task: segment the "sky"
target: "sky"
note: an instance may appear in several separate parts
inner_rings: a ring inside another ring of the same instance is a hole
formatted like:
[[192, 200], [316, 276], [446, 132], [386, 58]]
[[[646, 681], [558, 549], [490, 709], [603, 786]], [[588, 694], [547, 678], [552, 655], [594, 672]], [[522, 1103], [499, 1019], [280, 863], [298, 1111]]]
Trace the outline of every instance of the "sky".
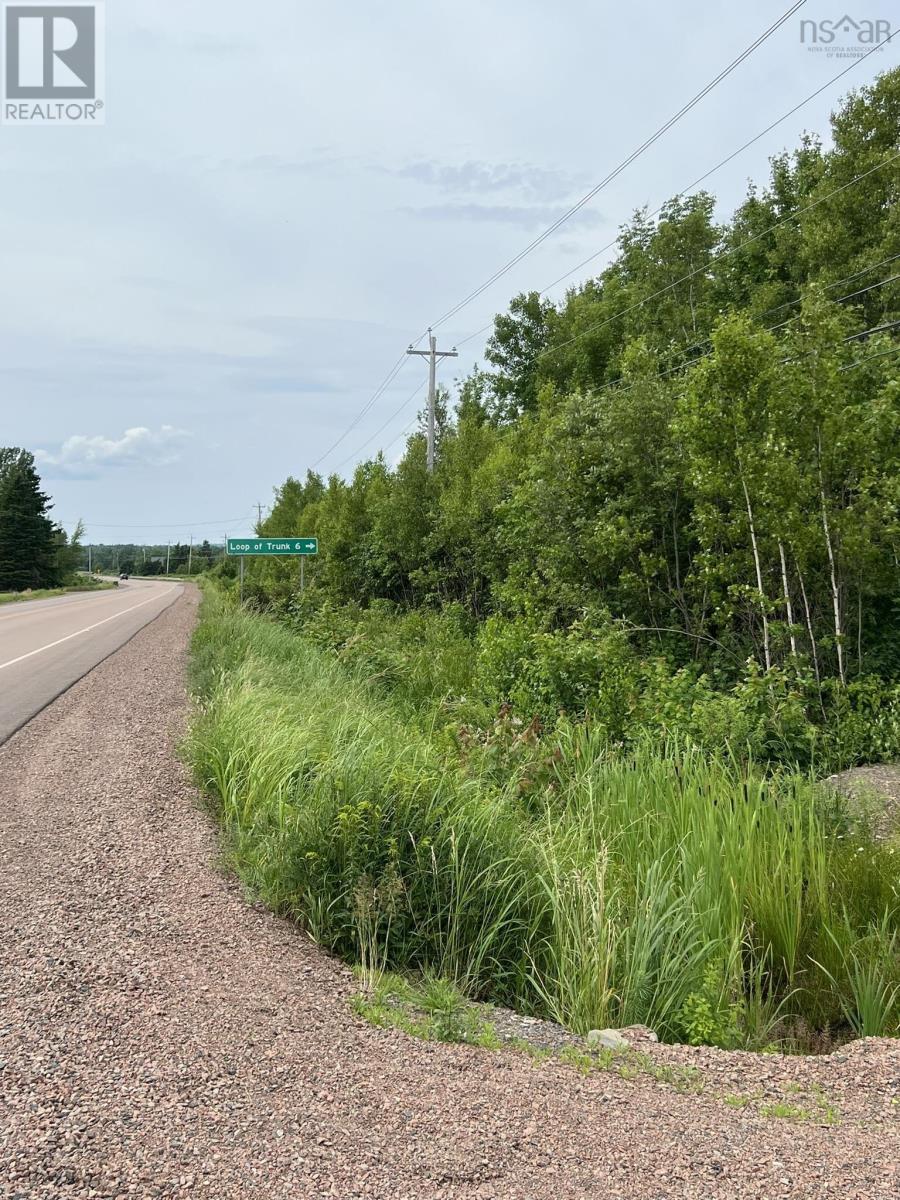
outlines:
[[[246, 533], [287, 475], [347, 473], [380, 447], [394, 461], [423, 402], [426, 363], [411, 357], [365, 415], [358, 417], [408, 345], [591, 189], [790, 7], [788, 0], [605, 3], [601, 0], [455, 0], [310, 3], [305, 0], [195, 0], [178, 6], [153, 0], [111, 0], [107, 7], [105, 125], [96, 128], [0, 126], [0, 442], [33, 450], [57, 519], [70, 531], [80, 517], [92, 542], [220, 539]], [[484, 327], [519, 291], [543, 288], [610, 241], [638, 207], [655, 209], [852, 62], [802, 45], [799, 22], [841, 18], [833, 2], [811, 0], [692, 111], [543, 244], [437, 331], [442, 350]], [[898, 62], [895, 46], [875, 54], [706, 181], [724, 219], [742, 199], [749, 180], [765, 181], [769, 156], [794, 146], [804, 129], [827, 136], [829, 117], [840, 97]], [[484, 333], [439, 366], [440, 381], [450, 386], [483, 359]], [[900, 21], [897, 0], [853, 0], [851, 17]]]

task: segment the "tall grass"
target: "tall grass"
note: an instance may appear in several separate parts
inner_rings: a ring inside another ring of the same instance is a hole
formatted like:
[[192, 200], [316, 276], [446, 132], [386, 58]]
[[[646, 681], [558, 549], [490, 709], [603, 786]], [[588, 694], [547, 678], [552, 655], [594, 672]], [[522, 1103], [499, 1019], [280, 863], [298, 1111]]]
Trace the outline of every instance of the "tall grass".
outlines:
[[560, 730], [553, 745], [534, 750], [552, 764], [538, 788], [523, 789], [523, 770], [497, 770], [496, 747], [454, 752], [421, 721], [324, 650], [265, 618], [231, 610], [217, 593], [208, 591], [194, 647], [194, 684], [200, 705], [187, 748], [198, 778], [217, 799], [236, 868], [270, 905], [302, 921], [320, 942], [375, 969], [416, 968], [437, 972], [476, 994], [548, 1015], [577, 1030], [642, 1022], [666, 1038], [752, 1046], [795, 1031], [839, 1029], [890, 1034], [898, 1032], [900, 907], [893, 850], [872, 840], [805, 778], [787, 773], [773, 776], [723, 755], [706, 756], [687, 745], [643, 746], [614, 755], [588, 725]]

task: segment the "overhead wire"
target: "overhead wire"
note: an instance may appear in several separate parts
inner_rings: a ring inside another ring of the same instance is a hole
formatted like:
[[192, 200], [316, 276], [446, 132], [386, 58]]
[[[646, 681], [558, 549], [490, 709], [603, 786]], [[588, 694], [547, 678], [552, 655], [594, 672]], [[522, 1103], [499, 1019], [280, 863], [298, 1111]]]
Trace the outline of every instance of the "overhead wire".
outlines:
[[[686, 195], [805, 106], [858, 66], [873, 53], [882, 49], [899, 31], [896, 30], [874, 46], [789, 110], [685, 187], [674, 193], [675, 197]], [[617, 236], [542, 289], [538, 294], [544, 296], [560, 284], [606, 252], [617, 245], [619, 240]], [[493, 328], [493, 320], [473, 333], [457, 340], [457, 346], [461, 346], [487, 332]], [[648, 220], [658, 216], [665, 208], [665, 202], [648, 214]]]
[[[128, 530], [151, 529], [182, 529], [200, 528], [215, 525], [225, 525], [250, 519], [253, 514], [245, 514], [237, 517], [206, 521], [172, 523], [163, 521], [150, 524], [118, 524], [102, 523], [80, 520], [81, 524], [87, 529], [121, 529]], [[70, 521], [60, 518], [59, 523], [65, 525], [76, 525], [80, 521]]]
[[422, 380], [412, 394], [406, 398], [398, 409], [385, 421], [383, 425], [364, 442], [354, 453], [350, 455], [335, 467], [335, 471], [339, 471], [354, 459], [386, 430], [425, 387], [425, 380]]
[[[804, 0], [800, 0], [767, 29], [763, 34], [690, 101], [663, 126], [659, 129], [628, 158], [573, 206], [513, 259], [496, 273], [487, 281], [433, 323], [433, 327], [443, 323], [459, 311], [479, 295], [548, 237], [567, 220], [592, 199], [596, 194], [646, 150], [729, 74], [783, 24], [801, 6]], [[768, 126], [717, 163], [676, 195], [681, 195], [689, 192], [763, 137], [837, 82], [877, 50], [881, 49], [885, 41], [890, 41], [897, 31], [893, 31], [879, 46], [875, 46], [855, 60]], [[404, 354], [364, 407], [338, 439], [313, 465], [314, 468], [327, 458], [372, 408], [399, 372], [406, 355]], [[349, 456], [340, 463], [337, 469], [341, 470], [384, 431], [403, 410], [424, 385], [420, 386], [398, 409], [354, 454]], [[578, 270], [616, 244], [616, 239], [600, 249], [542, 290], [541, 295], [545, 294]], [[797, 216], [836, 194], [843, 189], [836, 189], [835, 191], [777, 223], [762, 233], [772, 231], [785, 221]], [[701, 268], [669, 286], [638, 304], [645, 303], [686, 281], [705, 268]], [[598, 327], [594, 326], [583, 331], [570, 341], [542, 352], [541, 356], [565, 347]], [[490, 329], [490, 324], [456, 342], [458, 346], [464, 344]], [[716, 256], [710, 261], [714, 261], [719, 257], [723, 257], [758, 238], [763, 234], [747, 239], [738, 246], [730, 249], [722, 255]], [[865, 177], [868, 172], [857, 177], [843, 187], [848, 187]], [[658, 215], [665, 205], [660, 205], [650, 216]], [[412, 425], [414, 421], [398, 435], [403, 436]], [[426, 335], [422, 333], [417, 340], [416, 344]], [[616, 315], [622, 315], [634, 309], [627, 309], [622, 313]], [[865, 268], [858, 274], [863, 274], [866, 270], [874, 268]], [[875, 284], [871, 287], [883, 286], [883, 280], [881, 284]], [[886, 164], [882, 163], [875, 170]], [[793, 301], [787, 304], [799, 302]]]
[[337, 448], [374, 406], [399, 373], [407, 359], [405, 350], [391, 370], [370, 398], [342, 433], [322, 455], [310, 465], [313, 470], [321, 464]]
[[[861, 268], [849, 275], [825, 285], [826, 292], [851, 282], [870, 272], [900, 259], [900, 252]], [[371, 437], [351, 455], [335, 469], [340, 470], [370, 444], [389, 426], [424, 387], [424, 381], [419, 386]], [[900, 271], [865, 287], [835, 298], [834, 303], [839, 303], [856, 298], [900, 279]], [[653, 378], [664, 378], [700, 361], [709, 355], [698, 355], [657, 373]], [[781, 311], [785, 308], [801, 303], [803, 298], [799, 296], [764, 311], [757, 316], [763, 318]], [[621, 387], [621, 381], [615, 380], [595, 390], [596, 395], [612, 389], [629, 390]], [[774, 332], [799, 319], [799, 315], [765, 328], [767, 332]], [[712, 343], [711, 339], [707, 338], [684, 348], [684, 354]], [[384, 448], [388, 449], [411, 429], [417, 417]], [[868, 333], [876, 330], [863, 331]]]
[[[828, 291], [843, 284], [850, 282], [869, 271], [888, 264], [900, 258], [900, 254], [896, 254], [869, 266], [846, 277], [826, 285], [824, 290]], [[895, 273], [887, 278], [845, 295], [835, 298], [834, 303], [839, 303], [856, 297], [900, 279], [900, 273]], [[803, 295], [757, 314], [757, 319], [760, 319], [802, 302]], [[698, 349], [711, 344], [711, 338], [707, 338], [684, 347], [683, 353], [688, 354], [691, 350]], [[794, 316], [776, 324], [766, 327], [767, 332], [774, 332], [797, 320], [799, 316]], [[662, 374], [667, 374], [679, 369], [686, 364], [678, 364]], [[688, 359], [687, 364], [698, 360]]]
[[418, 420], [418, 415], [408, 423], [394, 439], [385, 446], [385, 450], [389, 450], [402, 438], [410, 434]]
[[[800, 0], [770, 27], [749, 47], [664, 125], [625, 160], [504, 267], [465, 299], [431, 325], [435, 328], [464, 307], [521, 260], [585, 205], [689, 111], [783, 24], [805, 1]], [[707, 172], [685, 190], [690, 190], [755, 142], [832, 84], [854, 66], [855, 62], [798, 105]], [[323, 462], [372, 408], [396, 374], [399, 364], [395, 364], [395, 368], [336, 442], [312, 465], [314, 469]], [[464, 344], [491, 328], [488, 324], [480, 330], [457, 341], [457, 345]], [[340, 470], [357, 455], [351, 455], [335, 468]], [[363, 449], [383, 431], [383, 427], [359, 449]], [[613, 242], [590, 257], [594, 258], [617, 243]], [[543, 295], [557, 285], [558, 280], [539, 294]], [[384, 424], [388, 426], [405, 405]], [[425, 336], [426, 330], [416, 341], [415, 345]], [[570, 274], [580, 268], [576, 266]]]
[[839, 368], [839, 372], [843, 372], [854, 369], [871, 362], [886, 357], [893, 356], [900, 353], [900, 345], [891, 349], [880, 352], [878, 354], [868, 355], [851, 363]]
[[501, 278], [562, 226], [567, 221], [584, 207], [651, 147], [738, 67], [794, 14], [807, 0], [797, 0], [743, 51], [639, 146], [582, 197], [519, 252], [464, 298], [430, 324], [434, 330], [459, 312]]
[[855, 176], [846, 183], [738, 243], [710, 257], [706, 262], [669, 284], [607, 318], [587, 327], [568, 340], [541, 351], [536, 357], [541, 358], [557, 353], [592, 333], [631, 313], [709, 269], [716, 262], [729, 257], [789, 222], [794, 220], [843, 192], [879, 170], [900, 159], [900, 150], [866, 171]]
[[[869, 328], [850, 335], [838, 342], [828, 344], [834, 346], [846, 344], [871, 334], [886, 331], [900, 326], [900, 319], [888, 324]], [[900, 345], [891, 349], [856, 360], [839, 368], [839, 372], [845, 372], [879, 359], [900, 353]], [[710, 352], [648, 377], [651, 380], [661, 379], [678, 370], [683, 370], [712, 356]], [[633, 389], [637, 383], [621, 386], [621, 381], [614, 381], [592, 391], [595, 396], [613, 390], [622, 393]], [[389, 449], [412, 429], [417, 418], [414, 418], [384, 449]], [[793, 359], [783, 359], [782, 363], [797, 361]], [[767, 333], [781, 326], [768, 327]], [[900, 274], [891, 278], [900, 278]], [[891, 282], [886, 279], [883, 283]]]
[[[630, 384], [624, 384], [621, 379], [612, 381], [592, 390], [594, 397], [612, 391], [622, 394], [634, 389], [639, 383], [663, 379], [679, 371], [686, 370], [711, 357], [713, 352], [709, 351], [704, 354], [695, 356], [664, 370], [645, 377]], [[880, 326], [874, 326], [850, 335], [833, 345], [843, 344], [874, 333], [883, 332], [900, 326], [900, 319]], [[773, 326], [763, 327], [763, 331], [771, 333], [798, 319], [800, 315]], [[852, 293], [847, 296], [836, 298], [835, 304], [849, 298], [859, 293]], [[875, 286], [881, 286], [890, 282], [900, 276], [895, 275]], [[782, 359], [783, 364], [795, 359]]]

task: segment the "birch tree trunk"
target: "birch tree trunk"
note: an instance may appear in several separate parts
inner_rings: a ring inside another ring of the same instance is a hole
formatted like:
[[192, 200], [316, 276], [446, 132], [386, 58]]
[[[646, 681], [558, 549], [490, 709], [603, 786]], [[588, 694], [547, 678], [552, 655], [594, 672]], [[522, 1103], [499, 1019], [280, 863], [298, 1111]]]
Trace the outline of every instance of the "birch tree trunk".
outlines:
[[813, 665], [819, 693], [820, 707], [824, 718], [827, 718], [821, 691], [821, 680], [816, 641], [814, 634], [810, 608], [803, 575], [795, 553], [794, 556], [804, 609], [811, 651]]
[[778, 543], [781, 566], [783, 590], [789, 631], [791, 651], [792, 656], [796, 657], [797, 653], [796, 637], [794, 629], [794, 617], [789, 586], [785, 551], [783, 543], [780, 538]]
[[760, 601], [763, 629], [763, 641], [765, 666], [768, 671], [771, 667], [771, 656], [768, 620], [766, 610], [766, 600], [763, 583], [760, 558], [757, 540], [752, 506], [745, 478], [741, 471], [741, 481], [745, 497], [753, 555]]
[[838, 671], [842, 684], [846, 683], [843, 650], [843, 632], [840, 607], [840, 595], [833, 542], [828, 519], [822, 465], [821, 429], [817, 429], [819, 494], [822, 520], [829, 565]]

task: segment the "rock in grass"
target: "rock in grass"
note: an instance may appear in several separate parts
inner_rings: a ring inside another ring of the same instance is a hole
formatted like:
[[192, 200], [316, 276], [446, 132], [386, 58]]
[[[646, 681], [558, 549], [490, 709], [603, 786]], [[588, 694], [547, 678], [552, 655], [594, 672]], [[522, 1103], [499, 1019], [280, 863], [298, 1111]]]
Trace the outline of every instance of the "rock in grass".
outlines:
[[593, 1049], [604, 1048], [614, 1050], [624, 1050], [629, 1048], [630, 1042], [616, 1029], [594, 1029], [589, 1031], [586, 1040], [589, 1047]]

